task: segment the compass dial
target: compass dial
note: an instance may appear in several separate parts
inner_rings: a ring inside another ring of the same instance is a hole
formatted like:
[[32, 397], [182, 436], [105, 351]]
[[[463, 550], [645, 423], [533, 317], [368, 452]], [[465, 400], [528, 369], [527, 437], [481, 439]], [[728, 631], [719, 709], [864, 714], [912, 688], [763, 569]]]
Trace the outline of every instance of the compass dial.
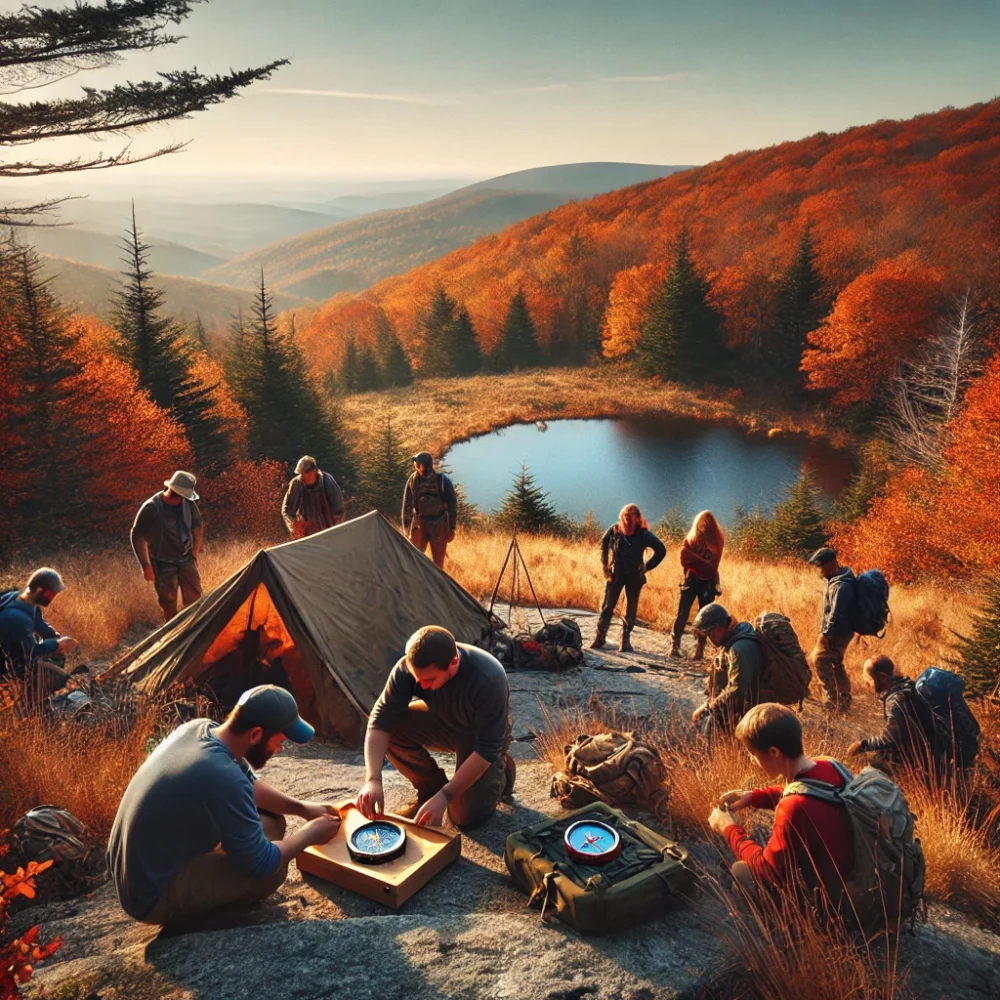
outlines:
[[396, 858], [405, 851], [406, 837], [404, 829], [398, 824], [385, 820], [376, 820], [362, 825], [351, 834], [348, 840], [348, 849], [353, 861], [368, 864], [380, 864]]
[[612, 826], [596, 820], [581, 820], [568, 827], [565, 833], [564, 840], [567, 852], [572, 859], [578, 862], [590, 865], [599, 865], [607, 863], [619, 855], [621, 851], [621, 844], [619, 834]]

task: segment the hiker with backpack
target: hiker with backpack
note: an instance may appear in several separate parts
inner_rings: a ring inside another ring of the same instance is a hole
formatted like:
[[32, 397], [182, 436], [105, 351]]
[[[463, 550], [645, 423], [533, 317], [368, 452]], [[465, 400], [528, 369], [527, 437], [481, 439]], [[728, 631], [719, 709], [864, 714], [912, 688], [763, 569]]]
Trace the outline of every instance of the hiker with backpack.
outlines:
[[871, 763], [892, 775], [904, 771], [921, 776], [931, 785], [940, 778], [946, 750], [942, 728], [931, 705], [917, 690], [913, 680], [899, 672], [894, 663], [887, 655], [870, 657], [864, 664], [864, 675], [868, 684], [881, 700], [885, 725], [881, 734], [855, 742], [848, 749], [848, 755], [872, 754]]
[[914, 684], [917, 693], [929, 703], [938, 721], [938, 730], [944, 741], [946, 765], [950, 770], [950, 777], [960, 791], [967, 791], [971, 785], [971, 778], [980, 747], [981, 727], [964, 696], [965, 682], [961, 676], [942, 668], [931, 666], [918, 676]]
[[[357, 797], [356, 806], [369, 820], [381, 815], [385, 808], [382, 774], [385, 757], [416, 788], [416, 798], [394, 812], [421, 825], [441, 826], [446, 812], [459, 828], [478, 826], [493, 815], [502, 797], [512, 793], [517, 770], [510, 754], [511, 728], [507, 674], [498, 660], [483, 649], [455, 641], [450, 631], [438, 626], [425, 626], [411, 635], [369, 717], [364, 746], [366, 780]], [[456, 770], [450, 779], [431, 755], [431, 751], [456, 754]]]
[[[107, 847], [107, 863], [123, 911], [140, 922], [186, 929], [221, 907], [246, 906], [275, 892], [286, 879], [289, 861], [310, 846], [328, 843], [340, 828], [340, 814], [332, 804], [294, 799], [259, 779], [256, 774], [280, 749], [286, 739], [301, 746], [314, 736], [313, 727], [300, 718], [294, 697], [282, 688], [264, 684], [245, 691], [222, 724], [201, 717], [182, 724], [155, 748], [130, 780], [117, 811]], [[296, 815], [307, 821], [292, 834], [287, 834], [285, 815]]]
[[197, 480], [193, 474], [178, 470], [163, 484], [165, 488], [144, 502], [137, 513], [130, 535], [132, 548], [142, 568], [145, 580], [153, 584], [165, 622], [169, 622], [178, 612], [178, 590], [183, 598], [184, 606], [192, 604], [202, 596], [202, 585], [198, 565], [198, 558], [204, 539], [203, 519], [198, 505]]
[[433, 560], [438, 567], [443, 569], [446, 556], [447, 545], [454, 540], [457, 522], [457, 494], [448, 476], [435, 471], [431, 454], [425, 451], [413, 456], [414, 471], [407, 481], [404, 491], [401, 515], [402, 530], [421, 552], [425, 552], [429, 543]]
[[694, 711], [691, 722], [709, 736], [715, 729], [731, 733], [745, 713], [759, 702], [764, 660], [760, 640], [752, 623], [739, 621], [716, 601], [702, 608], [696, 616], [693, 627], [696, 634], [709, 640], [719, 651], [713, 661], [707, 685], [708, 699]]
[[44, 619], [43, 611], [65, 588], [60, 574], [49, 566], [35, 570], [22, 590], [13, 590], [0, 594], [0, 675], [7, 672], [16, 679], [25, 681], [38, 696], [47, 697], [65, 686], [70, 674], [64, 669], [66, 654], [79, 646], [77, 640], [69, 636], [63, 636]]
[[295, 469], [296, 475], [289, 483], [282, 503], [281, 514], [292, 538], [302, 538], [341, 523], [346, 519], [346, 510], [343, 494], [339, 485], [331, 474], [319, 469], [316, 459], [307, 455], [299, 459]]
[[[681, 584], [678, 610], [673, 629], [673, 640], [670, 657], [681, 656], [680, 642], [695, 600], [698, 600], [699, 610], [716, 599], [721, 593], [719, 577], [719, 568], [725, 541], [722, 530], [713, 514], [706, 510], [697, 514], [681, 547], [680, 560], [684, 577]], [[705, 638], [700, 636], [697, 640], [692, 659], [701, 660], [704, 654]]]
[[[808, 891], [819, 890], [835, 909], [840, 904], [844, 885], [851, 875], [854, 863], [852, 825], [846, 810], [837, 803], [801, 794], [786, 794], [786, 789], [806, 780], [823, 783], [833, 791], [843, 791], [851, 775], [836, 761], [805, 756], [800, 720], [791, 708], [773, 703], [760, 703], [745, 714], [736, 727], [735, 736], [769, 779], [784, 779], [785, 785], [725, 792], [709, 818], [710, 828], [726, 840], [736, 859], [730, 871], [740, 886], [754, 899], [758, 888], [769, 891], [803, 884]], [[751, 809], [774, 810], [774, 826], [766, 847], [761, 847], [748, 833], [745, 826], [732, 814]]]
[[[640, 595], [648, 573], [661, 563], [666, 555], [666, 547], [649, 529], [646, 521], [637, 505], [628, 503], [620, 512], [618, 522], [607, 529], [601, 541], [601, 563], [606, 585], [595, 636], [590, 648], [601, 649], [606, 645], [606, 637], [614, 611], [623, 589], [626, 595], [626, 609], [623, 621], [620, 648], [621, 652], [633, 652], [630, 636], [635, 626]], [[645, 554], [647, 549], [652, 549], [653, 554], [647, 562]]]
[[810, 658], [813, 669], [826, 690], [828, 710], [846, 712], [851, 704], [851, 684], [844, 665], [844, 655], [855, 633], [853, 620], [856, 591], [856, 578], [851, 568], [840, 565], [835, 550], [825, 546], [812, 554], [807, 561], [817, 567], [826, 584], [820, 631]]

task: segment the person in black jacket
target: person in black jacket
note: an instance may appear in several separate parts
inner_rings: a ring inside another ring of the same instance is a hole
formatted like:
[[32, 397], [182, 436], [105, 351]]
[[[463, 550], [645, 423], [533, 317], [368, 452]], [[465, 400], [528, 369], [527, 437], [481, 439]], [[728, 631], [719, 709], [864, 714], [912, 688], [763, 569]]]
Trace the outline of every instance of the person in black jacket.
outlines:
[[[610, 527], [604, 535], [601, 544], [601, 559], [606, 586], [595, 638], [590, 647], [596, 649], [603, 648], [612, 616], [623, 588], [626, 594], [626, 607], [620, 649], [624, 652], [633, 652], [629, 637], [635, 625], [640, 593], [646, 581], [646, 574], [657, 566], [666, 556], [666, 547], [649, 529], [638, 507], [634, 504], [628, 504], [621, 510], [618, 523]], [[653, 556], [645, 562], [645, 551], [652, 548]]]
[[820, 632], [810, 658], [811, 666], [827, 692], [827, 710], [845, 712], [850, 706], [852, 697], [850, 680], [845, 669], [844, 656], [854, 635], [852, 619], [856, 595], [857, 579], [851, 568], [840, 565], [835, 550], [824, 546], [809, 557], [808, 562], [818, 567], [820, 575], [826, 582]]
[[894, 663], [887, 655], [869, 657], [864, 666], [864, 673], [868, 683], [882, 701], [885, 726], [881, 734], [858, 741], [849, 747], [848, 755], [872, 753], [872, 764], [891, 774], [900, 770], [922, 775], [930, 784], [940, 772], [944, 750], [932, 706], [917, 692], [912, 680], [898, 671]]

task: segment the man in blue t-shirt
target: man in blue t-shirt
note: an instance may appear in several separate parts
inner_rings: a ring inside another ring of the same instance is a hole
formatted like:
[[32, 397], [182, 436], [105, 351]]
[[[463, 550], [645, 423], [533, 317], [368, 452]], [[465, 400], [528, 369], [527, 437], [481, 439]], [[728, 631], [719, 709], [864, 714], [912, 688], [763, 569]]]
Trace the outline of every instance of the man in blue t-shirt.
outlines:
[[[107, 860], [123, 910], [144, 923], [178, 926], [227, 904], [249, 904], [274, 892], [285, 880], [289, 860], [307, 847], [328, 842], [340, 828], [340, 817], [333, 805], [295, 800], [257, 779], [252, 768], [262, 768], [287, 739], [302, 745], [311, 739], [315, 730], [299, 716], [293, 695], [281, 688], [265, 684], [247, 691], [222, 724], [199, 718], [181, 725], [156, 748], [132, 778], [121, 801], [109, 839]], [[286, 836], [284, 815], [297, 815], [309, 821], [292, 835]]]

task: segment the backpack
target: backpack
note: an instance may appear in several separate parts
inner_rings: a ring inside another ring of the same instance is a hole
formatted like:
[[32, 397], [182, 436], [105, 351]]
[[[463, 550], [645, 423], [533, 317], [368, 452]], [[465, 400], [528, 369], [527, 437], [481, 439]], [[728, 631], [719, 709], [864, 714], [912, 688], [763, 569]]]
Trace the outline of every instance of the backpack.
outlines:
[[446, 513], [447, 508], [444, 496], [443, 473], [435, 473], [433, 485], [427, 482], [425, 478], [415, 474], [412, 487], [413, 505], [416, 515], [422, 518], [435, 519]]
[[765, 611], [754, 620], [753, 626], [763, 652], [763, 665], [761, 681], [761, 701], [773, 701], [786, 705], [800, 704], [808, 696], [811, 677], [808, 661], [789, 619], [780, 613]]
[[492, 653], [508, 672], [516, 670], [561, 673], [581, 666], [584, 659], [581, 640], [579, 645], [566, 645], [555, 642], [543, 642], [536, 638], [540, 633], [536, 632], [534, 636], [526, 634], [519, 634], [512, 637], [502, 634], [495, 637]]
[[583, 647], [582, 633], [579, 625], [574, 619], [565, 617], [556, 622], [550, 622], [532, 634], [532, 638], [541, 643], [548, 643], [580, 649]]
[[576, 808], [597, 802], [620, 807], [631, 806], [648, 810], [664, 823], [670, 822], [666, 809], [668, 794], [665, 784], [666, 770], [656, 751], [640, 741], [630, 732], [610, 731], [594, 736], [583, 734], [564, 748], [564, 768], [553, 775], [549, 797], [557, 798], [565, 808]]
[[929, 705], [937, 718], [948, 756], [954, 759], [962, 768], [971, 766], [979, 752], [980, 726], [964, 698], [965, 680], [949, 670], [932, 666], [926, 669], [915, 681], [915, 690]]
[[32, 809], [17, 821], [12, 831], [10, 857], [13, 863], [23, 867], [30, 861], [53, 861], [52, 865], [39, 888], [37, 900], [64, 899], [92, 891], [105, 880], [106, 872], [103, 845], [98, 844], [81, 821], [68, 811], [52, 805], [42, 805]]
[[857, 576], [855, 580], [855, 594], [852, 612], [852, 630], [859, 635], [866, 636], [884, 637], [886, 625], [890, 614], [889, 603], [889, 584], [882, 572], [877, 569], [870, 569]]
[[[688, 851], [679, 845], [603, 803], [595, 803], [554, 819], [549, 819], [508, 836], [505, 846], [505, 861], [515, 886], [529, 896], [528, 905], [541, 905], [541, 919], [546, 923], [553, 917], [583, 933], [607, 934], [660, 914], [694, 880], [694, 873], [687, 866]], [[564, 846], [565, 830], [573, 823], [587, 819], [612, 825], [618, 833], [622, 847], [620, 856], [598, 867], [571, 860]]]
[[782, 796], [804, 795], [843, 805], [847, 810], [853, 833], [854, 866], [845, 886], [850, 908], [844, 911], [844, 916], [853, 919], [867, 941], [883, 933], [896, 936], [904, 923], [914, 921], [924, 892], [925, 862], [920, 840], [914, 834], [915, 818], [900, 787], [885, 772], [867, 766], [855, 777], [845, 765], [831, 758], [830, 763], [847, 783], [841, 790], [816, 779], [799, 779], [785, 786]]

